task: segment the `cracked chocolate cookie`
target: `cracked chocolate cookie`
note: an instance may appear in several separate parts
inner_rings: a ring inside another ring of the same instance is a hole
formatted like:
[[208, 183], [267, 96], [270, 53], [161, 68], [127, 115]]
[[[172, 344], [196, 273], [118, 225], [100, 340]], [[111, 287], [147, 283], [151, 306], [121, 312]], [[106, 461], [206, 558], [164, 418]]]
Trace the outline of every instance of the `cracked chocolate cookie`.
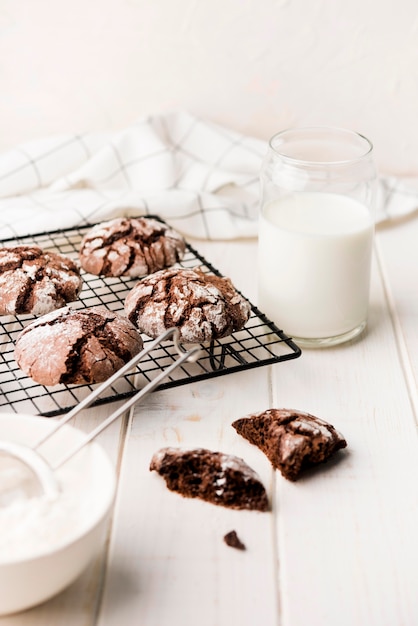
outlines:
[[103, 382], [119, 369], [143, 348], [142, 339], [136, 329], [125, 317], [101, 307], [94, 307], [78, 310], [65, 307], [40, 318], [31, 323], [19, 334], [15, 346], [15, 359], [19, 367], [36, 382], [46, 386], [73, 383], [79, 384]]
[[73, 260], [60, 254], [44, 250], [38, 246], [32, 245], [19, 246], [0, 248], [0, 315], [10, 315], [25, 314], [42, 315], [59, 308], [77, 299], [82, 286], [79, 268]]
[[266, 491], [257, 473], [240, 458], [235, 456], [200, 448], [189, 450], [184, 450], [169, 447], [161, 449], [153, 455], [150, 465], [150, 471], [154, 470], [165, 479], [168, 489], [190, 498], [199, 498], [210, 503], [234, 509], [244, 509], [262, 511], [267, 511], [269, 507]]
[[293, 481], [297, 480], [304, 469], [326, 461], [338, 450], [347, 446], [345, 438], [330, 424], [310, 414], [298, 411], [286, 409], [271, 409], [234, 421], [232, 425], [236, 431], [251, 443], [259, 447], [265, 454], [276, 469], [280, 470], [284, 477]]
[[206, 274], [199, 270], [171, 268], [157, 272], [139, 281], [129, 293], [125, 301], [125, 312], [135, 327], [154, 339], [170, 327], [178, 327], [180, 335], [180, 340], [186, 343], [201, 343], [224, 337], [244, 327], [250, 315], [250, 304], [236, 290], [229, 279], [211, 274]]
[[127, 276], [134, 277], [144, 276], [173, 265], [183, 258], [185, 250], [185, 241], [181, 235], [166, 225], [152, 218], [130, 218], [125, 217], [114, 219], [97, 225], [87, 232], [82, 241], [79, 253], [80, 264], [86, 272], [107, 277]]

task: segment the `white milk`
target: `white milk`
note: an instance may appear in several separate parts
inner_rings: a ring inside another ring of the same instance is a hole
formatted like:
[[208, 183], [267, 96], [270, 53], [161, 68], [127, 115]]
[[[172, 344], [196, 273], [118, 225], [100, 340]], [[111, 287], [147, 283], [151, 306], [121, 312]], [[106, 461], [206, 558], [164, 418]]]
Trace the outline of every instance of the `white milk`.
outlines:
[[373, 220], [367, 207], [351, 198], [331, 193], [309, 192], [296, 192], [267, 204], [263, 207], [259, 227], [259, 308], [287, 334], [295, 338], [317, 339], [334, 337], [349, 332], [365, 323], [367, 317], [373, 232]]

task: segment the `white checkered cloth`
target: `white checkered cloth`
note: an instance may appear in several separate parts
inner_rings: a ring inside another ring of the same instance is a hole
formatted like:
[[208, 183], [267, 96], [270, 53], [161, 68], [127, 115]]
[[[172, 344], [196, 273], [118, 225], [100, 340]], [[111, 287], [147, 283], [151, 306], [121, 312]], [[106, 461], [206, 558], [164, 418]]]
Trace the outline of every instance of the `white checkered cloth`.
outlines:
[[[122, 132], [55, 136], [30, 142], [0, 155], [0, 239], [99, 222], [116, 216], [159, 215], [175, 228], [190, 237], [213, 239], [231, 239], [256, 236], [259, 198], [259, 173], [262, 159], [267, 149], [267, 142], [239, 134], [221, 126], [183, 112], [144, 118]], [[394, 178], [386, 178], [381, 181], [380, 211], [378, 221], [399, 218], [414, 211], [418, 203], [418, 184], [413, 188]]]

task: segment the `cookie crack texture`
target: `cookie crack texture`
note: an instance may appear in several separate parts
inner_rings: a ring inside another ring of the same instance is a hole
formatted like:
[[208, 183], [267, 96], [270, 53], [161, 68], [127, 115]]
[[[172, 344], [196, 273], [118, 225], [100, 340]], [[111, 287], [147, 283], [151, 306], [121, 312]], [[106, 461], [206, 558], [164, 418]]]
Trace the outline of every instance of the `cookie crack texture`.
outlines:
[[[83, 315], [78, 318], [80, 325], [80, 335], [73, 344], [68, 354], [65, 364], [65, 372], [60, 381], [64, 383], [72, 380], [76, 377], [81, 377], [82, 381], [89, 382], [89, 375], [84, 366], [91, 363], [92, 358], [97, 363], [105, 361], [108, 356], [105, 351], [100, 349], [102, 341], [103, 329], [108, 321], [95, 313], [91, 313], [88, 317]], [[93, 341], [95, 345], [91, 345]], [[94, 337], [91, 336], [94, 332]]]
[[200, 448], [189, 450], [182, 450], [178, 448], [163, 448], [153, 455], [150, 465], [150, 470], [155, 471], [163, 477], [169, 490], [190, 498], [199, 498], [210, 503], [236, 509], [243, 509], [265, 511], [269, 510], [269, 503], [265, 489], [257, 473], [240, 458], [235, 456]]
[[156, 273], [139, 281], [127, 296], [125, 303], [125, 310], [128, 318], [141, 331], [154, 338], [169, 328], [176, 327], [180, 330], [180, 339], [186, 343], [201, 343], [224, 337], [243, 327], [250, 316], [250, 304], [235, 289], [229, 279], [211, 274], [206, 274], [199, 269], [170, 268]]
[[0, 249], [0, 314], [20, 314], [31, 313], [35, 315], [42, 315], [59, 308], [76, 299], [82, 287], [82, 283], [78, 267], [71, 259], [53, 252], [44, 251], [38, 246], [16, 246], [11, 248]]
[[124, 317], [101, 307], [93, 307], [89, 309], [73, 310], [67, 307], [40, 318], [25, 328], [17, 339], [15, 349], [15, 358], [20, 368], [37, 382], [46, 385], [55, 385], [61, 383], [95, 383], [104, 381], [142, 349], [143, 342], [135, 327]]
[[[31, 311], [33, 307], [33, 300], [32, 293], [34, 284], [36, 284], [36, 280], [33, 279], [26, 275], [24, 275], [21, 283], [21, 287], [19, 292], [17, 295], [14, 306], [14, 310], [17, 314], [21, 314], [27, 311]], [[39, 272], [37, 272], [37, 276], [39, 276]]]
[[82, 267], [87, 271], [95, 275], [114, 276], [128, 275], [132, 277], [144, 276], [174, 264], [183, 257], [185, 250], [185, 242], [183, 237], [167, 226], [154, 219], [145, 217], [141, 218], [118, 218], [94, 226], [85, 236], [82, 241], [79, 256]]
[[285, 478], [294, 481], [298, 479], [303, 470], [318, 464], [326, 462], [336, 451], [347, 446], [346, 440], [332, 425], [319, 418], [304, 412], [288, 409], [271, 409], [266, 411], [235, 420], [232, 424], [236, 431], [250, 442], [262, 450], [275, 468], [279, 470]]

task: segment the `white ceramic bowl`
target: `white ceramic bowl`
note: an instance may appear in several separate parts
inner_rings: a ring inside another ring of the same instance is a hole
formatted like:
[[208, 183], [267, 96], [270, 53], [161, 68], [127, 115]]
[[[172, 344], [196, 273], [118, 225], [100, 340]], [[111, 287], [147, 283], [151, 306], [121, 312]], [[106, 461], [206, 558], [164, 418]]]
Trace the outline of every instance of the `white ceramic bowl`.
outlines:
[[[37, 533], [30, 531], [30, 516], [23, 516], [28, 525], [23, 527], [23, 539], [20, 543], [18, 553], [10, 549], [11, 541], [0, 544], [0, 615], [21, 611], [45, 601], [65, 588], [79, 576], [103, 545], [105, 527], [114, 499], [116, 484], [114, 469], [104, 450], [96, 443], [91, 443], [58, 470], [57, 475], [62, 484], [66, 506], [70, 501], [69, 516], [60, 516], [69, 522], [64, 524], [65, 528], [54, 529], [54, 518], [48, 520], [48, 532], [43, 536], [42, 527], [39, 540]], [[31, 445], [44, 433], [53, 426], [53, 421], [47, 418], [13, 414], [0, 414], [0, 439]], [[49, 460], [59, 459], [63, 452], [68, 450], [84, 436], [81, 431], [69, 426], [63, 426], [41, 449]]]

